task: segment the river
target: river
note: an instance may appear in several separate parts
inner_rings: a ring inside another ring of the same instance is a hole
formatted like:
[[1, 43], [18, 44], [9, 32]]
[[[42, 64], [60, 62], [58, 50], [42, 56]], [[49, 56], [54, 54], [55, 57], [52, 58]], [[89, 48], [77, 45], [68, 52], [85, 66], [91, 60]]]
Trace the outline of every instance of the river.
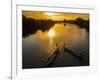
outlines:
[[65, 46], [68, 47], [75, 49], [77, 51], [81, 52], [81, 54], [84, 60], [84, 62], [82, 62], [71, 55], [67, 53], [63, 52], [60, 53], [60, 54], [52, 66], [53, 67], [59, 67], [76, 66], [88, 66], [89, 64], [89, 31], [87, 31], [87, 30], [83, 28], [79, 28], [78, 26], [73, 24], [68, 24], [58, 23], [51, 27], [53, 28], [50, 28], [54, 31], [54, 35], [50, 37], [49, 33], [48, 33], [49, 31], [42, 32], [41, 30], [37, 30], [37, 32], [26, 37], [22, 38], [22, 65], [24, 69], [31, 68], [45, 68], [45, 66], [44, 66], [47, 59], [50, 54], [48, 53], [57, 45], [55, 44], [59, 44], [62, 40], [63, 41], [66, 43]]

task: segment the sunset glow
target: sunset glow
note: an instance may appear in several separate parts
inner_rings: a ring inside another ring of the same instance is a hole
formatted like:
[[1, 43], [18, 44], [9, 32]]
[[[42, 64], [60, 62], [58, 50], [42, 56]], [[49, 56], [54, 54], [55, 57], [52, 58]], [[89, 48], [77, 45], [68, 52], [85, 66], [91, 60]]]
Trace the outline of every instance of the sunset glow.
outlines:
[[[64, 9], [59, 8], [55, 9], [52, 8], [47, 10], [48, 9], [41, 8], [40, 12], [34, 9], [32, 10], [22, 10], [22, 14], [20, 14], [21, 22], [21, 26], [20, 26], [22, 30], [21, 37], [22, 44], [21, 50], [22, 48], [22, 69], [27, 69], [44, 68], [63, 67], [71, 67], [78, 66], [76, 67], [85, 66], [89, 66], [90, 63], [89, 58], [89, 47], [90, 49], [89, 42], [90, 44], [89, 38], [91, 33], [90, 32], [91, 25], [90, 24], [91, 20], [91, 16], [90, 12], [88, 13], [84, 12], [84, 10], [79, 13], [75, 12], [75, 10], [71, 12], [71, 10], [67, 12], [66, 12], [67, 10], [66, 9], [64, 13]], [[43, 9], [43, 11], [41, 10]], [[53, 12], [54, 11], [56, 12]]]
[[38, 11], [23, 11], [22, 14], [28, 18], [30, 18], [42, 20], [46, 19], [57, 20], [65, 20], [63, 19], [70, 20], [74, 20], [78, 18], [79, 17], [83, 19], [88, 20], [89, 18], [89, 14], [84, 13], [86, 14], [80, 13], [69, 13], [65, 12], [67, 13], [55, 12], [44, 12], [40, 11], [42, 12]]
[[45, 12], [45, 14], [51, 16], [56, 14], [57, 13], [49, 12]]
[[48, 36], [52, 38], [53, 37], [55, 36], [55, 31], [52, 29], [50, 29], [48, 33]]

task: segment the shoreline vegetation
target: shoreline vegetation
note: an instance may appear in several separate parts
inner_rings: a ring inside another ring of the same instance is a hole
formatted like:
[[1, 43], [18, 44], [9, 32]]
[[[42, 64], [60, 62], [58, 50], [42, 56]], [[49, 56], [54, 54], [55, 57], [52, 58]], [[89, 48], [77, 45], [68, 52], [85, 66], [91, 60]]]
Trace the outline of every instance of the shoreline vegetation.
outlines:
[[69, 24], [74, 24], [78, 26], [80, 28], [85, 28], [88, 32], [89, 30], [89, 20], [85, 20], [79, 17], [75, 20], [67, 20], [65, 19], [61, 21], [54, 21], [50, 19], [46, 20], [38, 20], [31, 18], [27, 18], [26, 16], [22, 15], [22, 36], [23, 38], [30, 35], [31, 34], [33, 34], [37, 32], [37, 30], [42, 30], [43, 32], [47, 31], [53, 26], [57, 23], [63, 23], [64, 25]]

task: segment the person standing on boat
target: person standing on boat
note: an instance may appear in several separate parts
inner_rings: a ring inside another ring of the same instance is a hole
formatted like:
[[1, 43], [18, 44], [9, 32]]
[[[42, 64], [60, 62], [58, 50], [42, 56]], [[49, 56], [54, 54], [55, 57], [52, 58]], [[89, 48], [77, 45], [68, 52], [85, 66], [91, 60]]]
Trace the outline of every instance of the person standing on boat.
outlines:
[[59, 52], [59, 47], [57, 43], [56, 44], [57, 49], [56, 52], [56, 56]]
[[63, 47], [65, 50], [65, 43], [64, 41]]

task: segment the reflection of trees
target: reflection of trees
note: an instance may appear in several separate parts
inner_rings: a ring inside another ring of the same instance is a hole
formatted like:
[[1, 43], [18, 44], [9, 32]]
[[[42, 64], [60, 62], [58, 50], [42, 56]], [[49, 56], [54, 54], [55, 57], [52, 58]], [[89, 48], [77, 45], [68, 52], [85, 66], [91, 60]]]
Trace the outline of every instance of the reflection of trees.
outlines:
[[22, 18], [22, 28], [23, 32], [22, 30], [23, 34], [23, 37], [25, 37], [31, 34], [36, 33], [37, 30], [42, 30], [44, 33], [44, 31], [48, 31], [55, 23], [62, 23], [67, 24], [65, 23], [75, 24], [79, 26], [81, 28], [87, 28], [85, 29], [89, 30], [89, 20], [83, 20], [82, 18], [78, 18], [75, 20], [68, 20], [64, 19], [63, 21], [52, 21], [51, 19], [45, 20], [36, 20], [32, 18], [28, 18], [23, 15]]
[[22, 30], [23, 34], [23, 38], [24, 37], [30, 34], [36, 33], [37, 30], [42, 30], [43, 32], [50, 29], [52, 25], [53, 27], [54, 23], [52, 20], [35, 20], [31, 18], [27, 18], [24, 16], [22, 16], [22, 28], [23, 32]]
[[68, 20], [67, 23], [75, 24], [76, 25], [80, 27], [80, 28], [84, 28], [88, 30], [89, 30], [89, 20], [85, 20], [81, 18], [77, 18], [76, 20]]

